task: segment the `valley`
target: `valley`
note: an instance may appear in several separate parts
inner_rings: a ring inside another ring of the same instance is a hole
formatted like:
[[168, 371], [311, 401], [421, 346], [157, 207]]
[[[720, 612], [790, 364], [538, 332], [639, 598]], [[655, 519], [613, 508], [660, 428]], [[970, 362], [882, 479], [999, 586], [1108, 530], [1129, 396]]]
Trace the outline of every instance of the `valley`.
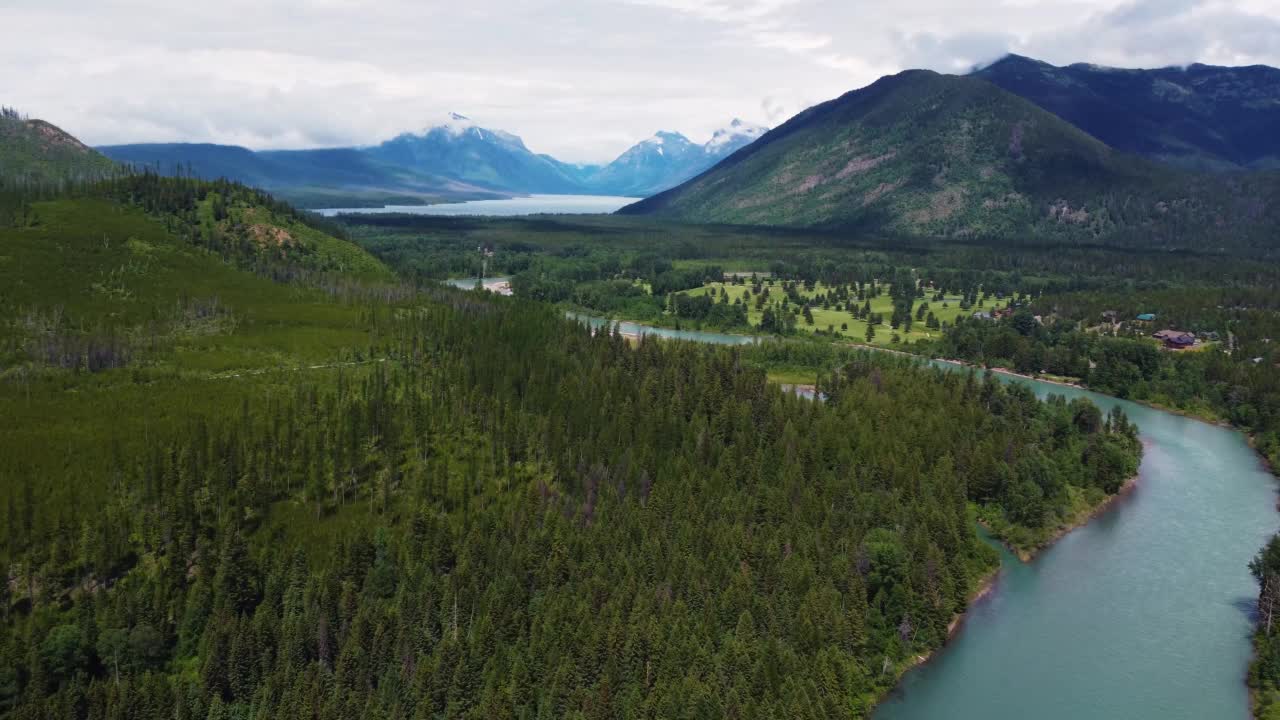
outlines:
[[460, 114], [371, 145], [281, 151], [185, 142], [89, 146], [51, 124], [5, 110], [0, 125], [0, 719], [497, 718], [1131, 718], [1276, 717], [1280, 709], [1280, 541], [1273, 468], [1280, 465], [1280, 187], [1269, 144], [1244, 137], [1271, 120], [1274, 70], [1207, 66], [1125, 71], [1008, 57], [961, 76], [909, 69], [803, 110], [771, 130], [736, 119], [702, 143], [662, 130], [607, 163], [566, 163]]

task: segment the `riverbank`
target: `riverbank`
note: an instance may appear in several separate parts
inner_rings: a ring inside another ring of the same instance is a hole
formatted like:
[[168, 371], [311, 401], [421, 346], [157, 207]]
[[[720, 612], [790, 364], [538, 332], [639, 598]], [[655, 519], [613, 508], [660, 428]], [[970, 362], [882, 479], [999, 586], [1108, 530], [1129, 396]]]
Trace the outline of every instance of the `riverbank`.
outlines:
[[[1255, 623], [1251, 644], [1252, 649], [1248, 671], [1244, 679], [1249, 693], [1249, 706], [1251, 715], [1259, 720], [1280, 720], [1280, 690], [1274, 686], [1257, 686], [1256, 677], [1260, 675], [1260, 667], [1264, 660], [1262, 656], [1266, 651], [1267, 638], [1260, 613]], [[1247, 442], [1259, 458], [1263, 468], [1279, 481], [1275, 466], [1267, 456], [1259, 449], [1256, 437], [1252, 434], [1247, 434]], [[1276, 509], [1280, 511], [1280, 496], [1276, 502]]]
[[1125, 482], [1115, 494], [1106, 495], [1096, 504], [1082, 506], [1068, 518], [1064, 518], [1057, 527], [1041, 538], [1037, 538], [1032, 544], [1026, 545], [1013, 542], [1002, 529], [980, 518], [978, 522], [999, 542], [1024, 563], [1031, 563], [1040, 555], [1073, 531], [1083, 527], [1110, 509], [1118, 502], [1133, 492], [1137, 485], [1140, 476], [1136, 474]]
[[954, 615], [947, 627], [946, 640], [942, 645], [927, 652], [917, 654], [896, 668], [893, 683], [876, 697], [873, 707], [881, 704], [900, 686], [905, 675], [925, 665], [942, 651], [958, 633], [971, 613], [975, 604], [983, 600], [993, 592], [1001, 575], [1002, 567], [998, 564], [978, 578], [967, 598], [964, 610]]
[[[1151, 442], [1143, 492], [1137, 492], [1137, 477], [1129, 478], [1114, 495], [1097, 497], [1020, 555], [1031, 564], [1012, 563], [978, 583], [971, 600], [948, 628], [947, 640], [931, 652], [916, 654], [884, 669], [879, 678], [896, 683], [868, 695], [862, 711], [884, 720], [932, 720], [937, 717], [1014, 717], [992, 709], [1037, 707], [1037, 698], [1070, 687], [1073, 708], [1105, 708], [1126, 717], [1197, 720], [1202, 717], [1246, 716], [1249, 699], [1241, 684], [1239, 648], [1226, 637], [1248, 642], [1235, 600], [1258, 591], [1247, 571], [1246, 544], [1227, 539], [1274, 530], [1275, 484], [1269, 472], [1265, 486], [1257, 481], [1260, 453], [1249, 450], [1252, 461], [1243, 462], [1227, 435], [1207, 430], [1217, 425], [1188, 413], [1168, 412], [1134, 400], [1137, 405], [1123, 408]], [[1043, 637], [1079, 674], [1045, 676], [1022, 645], [1024, 638]], [[1028, 382], [1041, 397], [1057, 392], [1071, 398], [1092, 390], [1062, 379], [1046, 379], [1002, 369], [999, 374]], [[1126, 637], [1147, 638], [1167, 631], [1170, 621], [1180, 628], [1168, 641], [1173, 651], [1157, 661]], [[1090, 694], [1121, 672], [1135, 672], [1141, 681], [1127, 692], [1095, 698]], [[1135, 605], [1176, 596], [1196, 613], [1161, 615]], [[1123, 532], [1104, 522], [1102, 529], [1090, 530], [1091, 522], [1117, 505], [1126, 497]], [[1000, 577], [1000, 631], [988, 631], [993, 605], [982, 603]], [[808, 385], [814, 378], [789, 365], [783, 384]], [[848, 343], [848, 347], [928, 358], [926, 353]], [[1046, 720], [1070, 720], [1081, 715], [1042, 707]], [[1078, 539], [1045, 556], [1043, 551], [1077, 529]], [[1199, 581], [1173, 583], [1167, 568], [1179, 568]], [[986, 369], [955, 360], [935, 359], [939, 364], [974, 369]], [[1206, 549], [1212, 557], [1188, 554], [1188, 548]], [[1104, 408], [1114, 403], [1110, 398], [1093, 397]], [[1103, 634], [1096, 630], [1100, 622], [1111, 623]], [[974, 630], [953, 641], [964, 626]], [[1135, 543], [1135, 536], [1160, 540]], [[909, 672], [927, 666], [929, 672]]]

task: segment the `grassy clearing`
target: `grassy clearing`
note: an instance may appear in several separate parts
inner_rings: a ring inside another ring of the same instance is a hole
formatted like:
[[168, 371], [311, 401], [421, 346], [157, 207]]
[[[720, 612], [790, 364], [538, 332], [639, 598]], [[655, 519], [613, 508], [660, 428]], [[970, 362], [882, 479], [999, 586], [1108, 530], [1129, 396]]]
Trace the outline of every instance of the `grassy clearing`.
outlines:
[[[824, 309], [818, 299], [834, 289], [819, 282], [814, 285], [812, 290], [806, 290], [801, 286], [799, 294], [807, 300], [813, 300], [811, 311], [814, 321], [811, 326], [801, 318], [795, 327], [802, 332], [833, 331], [837, 337], [860, 343], [866, 343], [867, 322], [853, 317], [848, 311], [832, 306]], [[923, 321], [914, 321], [910, 333], [902, 329], [894, 330], [889, 326], [889, 319], [893, 312], [893, 302], [886, 287], [885, 293], [870, 299], [871, 312], [884, 316], [884, 323], [877, 326], [871, 344], [886, 347], [893, 346], [892, 336], [897, 333], [901, 343], [935, 339], [941, 336], [941, 331], [927, 328]], [[712, 295], [719, 296], [722, 290], [726, 291], [731, 301], [741, 298], [748, 304], [748, 319], [751, 324], [758, 325], [763, 317], [763, 309], [757, 309], [749, 286], [717, 282], [687, 292], [692, 296]], [[956, 318], [970, 313], [960, 309], [961, 296], [949, 295], [941, 302], [932, 301], [931, 297], [915, 301], [912, 307], [913, 315], [922, 303], [928, 302], [928, 308], [941, 322], [952, 324]], [[780, 284], [775, 282], [771, 287], [766, 281], [764, 287], [770, 288], [770, 303], [778, 304], [784, 296]]]
[[767, 376], [771, 382], [787, 385], [812, 385], [816, 384], [819, 372], [811, 368], [797, 367], [778, 367], [768, 367]]

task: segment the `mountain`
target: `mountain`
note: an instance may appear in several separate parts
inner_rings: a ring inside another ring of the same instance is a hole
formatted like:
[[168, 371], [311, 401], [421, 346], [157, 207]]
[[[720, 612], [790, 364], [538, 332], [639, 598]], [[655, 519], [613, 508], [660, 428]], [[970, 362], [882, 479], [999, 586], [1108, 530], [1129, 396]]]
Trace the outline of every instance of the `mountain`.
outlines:
[[643, 197], [673, 186], [697, 173], [704, 163], [704, 156], [701, 146], [696, 145], [680, 133], [658, 132], [653, 136], [633, 146], [590, 178], [588, 182], [592, 188], [601, 193], [622, 196]]
[[455, 179], [470, 185], [497, 191], [523, 193], [570, 194], [583, 191], [582, 185], [563, 164], [531, 152], [519, 137], [503, 131], [484, 128], [464, 116], [452, 113], [445, 123], [427, 129], [420, 133], [406, 133], [367, 150], [369, 155], [385, 163]]
[[585, 188], [591, 177], [600, 171], [604, 166], [599, 164], [579, 163], [570, 163], [559, 160], [548, 154], [540, 154], [539, 156], [556, 167], [566, 176]]
[[809, 109], [686, 184], [622, 209], [623, 214], [649, 214], [695, 221], [767, 225], [835, 227], [917, 236], [1056, 234], [1084, 238], [1124, 231], [1146, 235], [1151, 242], [1167, 243], [1180, 234], [1204, 242], [1222, 236], [1224, 242], [1261, 242], [1277, 215], [1276, 175], [1232, 178], [1198, 176], [1117, 151], [1052, 114], [980, 78], [948, 76], [917, 70], [883, 78], [870, 86]]
[[1280, 169], [1280, 76], [1280, 69], [1263, 66], [1241, 67], [1218, 67], [1199, 64], [1148, 70], [1121, 69], [1082, 64], [1060, 67], [1012, 54], [974, 74], [1035, 103], [1113, 147], [1188, 168], [1217, 170]]
[[586, 181], [592, 191], [612, 195], [645, 197], [676, 186], [710, 168], [718, 162], [762, 135], [766, 129], [734, 119], [730, 125], [715, 132], [711, 140], [703, 145], [696, 145], [680, 133], [659, 132], [652, 137], [635, 145]]
[[119, 169], [115, 163], [56, 126], [42, 120], [24, 118], [14, 111], [7, 108], [0, 112], [0, 180], [6, 180], [40, 184], [67, 180], [99, 178], [108, 175]]
[[132, 166], [150, 168], [162, 174], [191, 174], [204, 179], [225, 178], [270, 190], [301, 205], [316, 207], [366, 200], [378, 204], [400, 202], [422, 202], [501, 197], [498, 193], [450, 179], [383, 162], [358, 149], [343, 148], [290, 151], [254, 151], [238, 146], [178, 143], [118, 145], [98, 148], [109, 157]]
[[129, 165], [151, 168], [163, 174], [190, 173], [205, 179], [227, 178], [266, 189], [306, 208], [340, 205], [437, 202], [506, 197], [512, 194], [600, 194], [646, 196], [672, 187], [704, 171], [762, 135], [766, 130], [737, 120], [715, 133], [709, 142], [698, 146], [679, 133], [661, 132], [640, 143], [606, 166], [566, 163], [551, 156], [531, 152], [517, 135], [484, 127], [455, 112], [441, 123], [417, 133], [405, 133], [373, 147], [285, 151], [254, 151], [238, 146], [187, 143], [114, 145], [98, 148], [109, 157]]
[[729, 125], [714, 132], [712, 139], [703, 146], [704, 153], [710, 156], [721, 158], [729, 155], [754, 141], [768, 132], [768, 128], [749, 124], [735, 117]]
[[705, 170], [761, 135], [766, 130], [735, 119], [730, 125], [716, 132], [708, 143], [698, 146], [680, 133], [660, 132], [634, 146], [606, 166], [569, 164], [548, 155], [533, 154], [517, 135], [482, 127], [467, 117], [453, 113], [443, 123], [416, 134], [404, 134], [368, 150], [374, 156], [390, 164], [422, 170], [457, 179], [476, 186], [507, 192], [560, 194], [575, 193], [646, 196], [674, 186]]

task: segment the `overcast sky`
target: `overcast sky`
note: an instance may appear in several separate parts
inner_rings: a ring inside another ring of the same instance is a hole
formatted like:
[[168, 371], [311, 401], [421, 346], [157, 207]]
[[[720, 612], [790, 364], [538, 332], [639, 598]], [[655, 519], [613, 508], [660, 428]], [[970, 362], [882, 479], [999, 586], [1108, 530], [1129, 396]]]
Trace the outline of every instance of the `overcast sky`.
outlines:
[[1280, 65], [1280, 0], [450, 0], [226, 0], [198, 3], [181, 0], [0, 0], [0, 102], [53, 122], [92, 144], [174, 140], [231, 143], [258, 149], [368, 144], [440, 122], [450, 110], [469, 115], [484, 126], [516, 132], [531, 149], [572, 161], [606, 161], [659, 129], [679, 131], [700, 142], [734, 117], [772, 126], [812, 104], [910, 67], [959, 72], [1012, 51], [1060, 64], [1078, 61], [1144, 67], [1200, 62]]

